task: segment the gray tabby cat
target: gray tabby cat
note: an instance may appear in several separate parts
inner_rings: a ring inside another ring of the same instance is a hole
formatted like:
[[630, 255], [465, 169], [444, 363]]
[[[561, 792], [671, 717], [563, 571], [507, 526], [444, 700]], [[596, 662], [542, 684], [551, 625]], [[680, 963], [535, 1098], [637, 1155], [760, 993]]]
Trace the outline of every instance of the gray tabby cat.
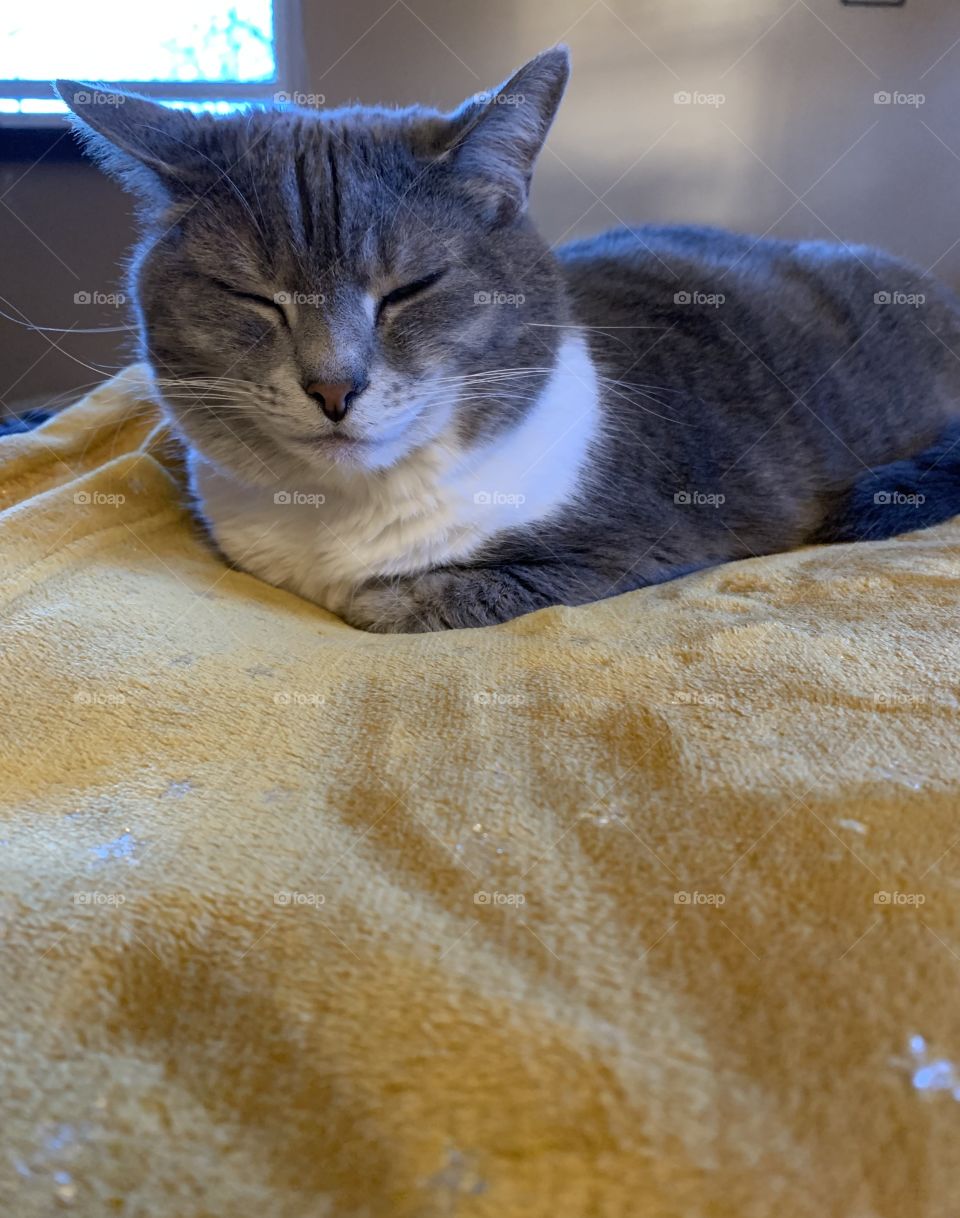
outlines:
[[367, 630], [413, 632], [494, 624], [545, 606], [588, 602], [722, 562], [822, 541], [891, 535], [960, 513], [960, 481], [952, 428], [960, 419], [960, 304], [945, 288], [895, 259], [867, 248], [759, 239], [708, 229], [649, 227], [618, 231], [550, 250], [525, 214], [532, 170], [567, 84], [569, 55], [559, 47], [536, 57], [493, 93], [472, 98], [451, 115], [423, 109], [267, 110], [220, 118], [193, 115], [97, 87], [58, 83], [94, 153], [139, 196], [145, 233], [131, 266], [143, 349], [164, 407], [189, 447], [193, 491], [210, 534], [230, 563], [319, 603]]

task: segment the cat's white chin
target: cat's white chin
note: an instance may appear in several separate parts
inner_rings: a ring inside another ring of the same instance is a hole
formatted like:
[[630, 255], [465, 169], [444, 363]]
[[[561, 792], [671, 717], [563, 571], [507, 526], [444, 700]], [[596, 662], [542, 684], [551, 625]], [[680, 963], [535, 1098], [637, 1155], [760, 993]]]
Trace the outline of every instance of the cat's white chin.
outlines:
[[297, 439], [294, 445], [298, 459], [308, 465], [314, 473], [334, 468], [344, 471], [354, 470], [371, 473], [393, 467], [434, 439], [448, 426], [452, 411], [450, 404], [439, 410], [427, 411], [422, 401], [378, 435], [352, 436], [341, 434], [328, 434]]
[[382, 439], [363, 439], [335, 436], [326, 436], [298, 442], [296, 454], [312, 468], [321, 471], [332, 466], [346, 470], [371, 471], [388, 467], [400, 460], [409, 451], [409, 443], [400, 438]]

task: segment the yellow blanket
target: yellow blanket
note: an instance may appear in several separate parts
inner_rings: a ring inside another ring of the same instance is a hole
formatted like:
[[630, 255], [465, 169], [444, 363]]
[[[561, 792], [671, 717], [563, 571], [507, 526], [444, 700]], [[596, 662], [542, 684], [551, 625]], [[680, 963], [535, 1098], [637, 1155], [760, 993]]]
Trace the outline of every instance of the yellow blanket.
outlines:
[[0, 559], [3, 595], [0, 1025], [0, 1212], [25, 1218], [61, 1212], [158, 1218], [591, 1218], [826, 1218], [955, 1218], [960, 1204], [960, 716], [958, 712], [960, 522], [886, 543], [816, 549], [732, 565], [588, 607], [551, 609], [494, 629], [401, 637], [366, 636], [312, 605], [222, 566], [186, 513], [173, 451], [128, 372], [33, 434], [0, 440]]

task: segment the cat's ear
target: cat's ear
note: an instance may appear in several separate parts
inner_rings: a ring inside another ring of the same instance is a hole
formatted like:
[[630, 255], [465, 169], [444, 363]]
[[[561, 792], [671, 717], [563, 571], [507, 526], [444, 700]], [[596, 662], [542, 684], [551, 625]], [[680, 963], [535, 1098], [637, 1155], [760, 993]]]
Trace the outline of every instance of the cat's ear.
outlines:
[[557, 46], [535, 57], [494, 90], [469, 98], [451, 118], [453, 137], [443, 156], [471, 194], [482, 206], [489, 219], [501, 223], [510, 222], [526, 208], [533, 169], [561, 101], [570, 74], [570, 56], [566, 46]]
[[170, 108], [137, 95], [117, 90], [108, 85], [58, 79], [55, 84], [56, 91], [72, 113], [71, 121], [86, 149], [107, 172], [142, 195], [155, 193], [159, 185], [174, 193], [180, 190], [193, 192], [199, 182], [206, 158], [199, 146], [200, 120], [188, 111]]

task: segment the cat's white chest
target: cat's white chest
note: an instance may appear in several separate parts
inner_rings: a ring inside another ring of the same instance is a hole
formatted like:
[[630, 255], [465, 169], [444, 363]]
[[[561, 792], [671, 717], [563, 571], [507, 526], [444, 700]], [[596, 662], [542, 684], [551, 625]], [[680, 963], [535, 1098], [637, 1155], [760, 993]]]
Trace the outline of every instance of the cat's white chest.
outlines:
[[516, 427], [473, 453], [452, 451], [448, 442], [433, 444], [376, 476], [359, 474], [353, 479], [328, 479], [292, 487], [278, 482], [276, 490], [246, 487], [194, 454], [191, 460], [191, 480], [203, 513], [224, 553], [237, 565], [271, 583], [294, 591], [337, 613], [344, 609], [354, 588], [373, 577], [409, 574], [466, 560], [498, 533], [544, 520], [578, 497], [591, 446], [598, 430], [597, 378], [583, 338], [576, 334], [561, 344], [557, 365], [535, 406]]

